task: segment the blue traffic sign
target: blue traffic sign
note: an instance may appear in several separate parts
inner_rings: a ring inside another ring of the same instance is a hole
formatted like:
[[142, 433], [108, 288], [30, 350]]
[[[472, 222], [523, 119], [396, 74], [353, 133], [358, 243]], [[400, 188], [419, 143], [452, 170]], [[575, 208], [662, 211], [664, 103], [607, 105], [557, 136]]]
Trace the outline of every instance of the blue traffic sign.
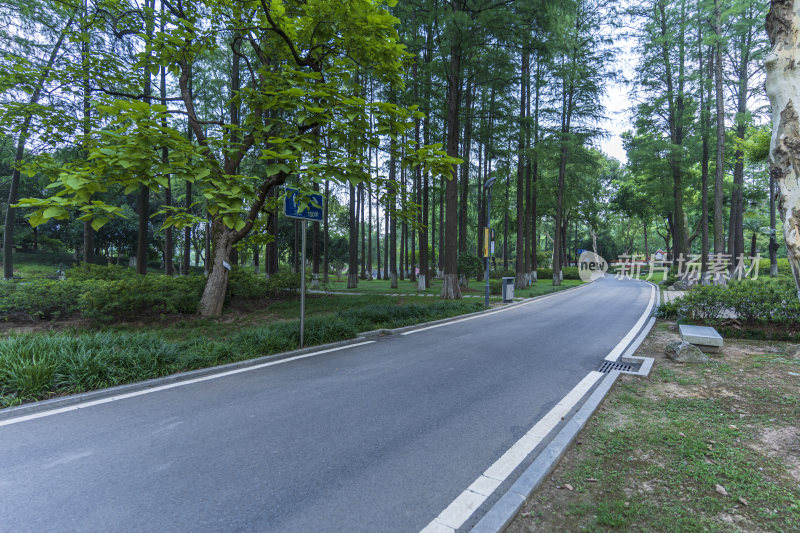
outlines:
[[321, 194], [312, 194], [304, 195], [307, 200], [306, 205], [301, 209], [297, 202], [299, 190], [287, 187], [284, 205], [284, 213], [287, 217], [305, 220], [318, 221], [322, 221], [323, 217], [323, 198]]

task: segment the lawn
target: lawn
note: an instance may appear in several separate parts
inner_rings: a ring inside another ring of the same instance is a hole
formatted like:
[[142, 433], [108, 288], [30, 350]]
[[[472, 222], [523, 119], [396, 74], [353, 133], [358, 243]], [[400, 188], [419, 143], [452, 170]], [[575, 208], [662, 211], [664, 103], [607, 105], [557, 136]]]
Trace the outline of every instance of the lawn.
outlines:
[[663, 358], [663, 346], [678, 335], [665, 323], [659, 323], [637, 353], [657, 358], [649, 379], [623, 375], [555, 470], [526, 503], [508, 532], [549, 531], [800, 531], [800, 386], [800, 361], [795, 344], [727, 340], [723, 352], [706, 365], [680, 365]]
[[[421, 293], [435, 295], [441, 294], [442, 281], [437, 279], [431, 280], [431, 287], [423, 291], [417, 291], [417, 283], [406, 280], [398, 281], [398, 288], [392, 289], [390, 280], [359, 280], [357, 289], [348, 289], [346, 279], [342, 280], [331, 280], [327, 285], [323, 284], [322, 289], [333, 292], [349, 292], [371, 294], [414, 294]], [[564, 280], [561, 287], [553, 287], [550, 279], [538, 281], [530, 288], [515, 291], [515, 297], [521, 297], [525, 298], [543, 295], [584, 284], [579, 280]], [[485, 288], [484, 281], [469, 280], [468, 290], [462, 290], [462, 295], [477, 296], [483, 297]], [[492, 301], [499, 301], [499, 297], [493, 294]]]

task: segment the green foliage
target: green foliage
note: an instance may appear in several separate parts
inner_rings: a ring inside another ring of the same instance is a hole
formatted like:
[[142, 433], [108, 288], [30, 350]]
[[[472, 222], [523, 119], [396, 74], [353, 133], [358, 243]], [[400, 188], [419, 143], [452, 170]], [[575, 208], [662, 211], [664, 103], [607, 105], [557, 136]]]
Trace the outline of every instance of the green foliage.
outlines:
[[[504, 277], [515, 277], [516, 274], [515, 271], [511, 269], [505, 270], [499, 269], [501, 270], [490, 270], [490, 279], [500, 279]], [[541, 269], [537, 271], [538, 273]]]
[[300, 273], [294, 273], [287, 269], [281, 270], [278, 273], [271, 275], [268, 281], [268, 286], [270, 293], [273, 297], [278, 297], [297, 294], [299, 291], [301, 284]]
[[[778, 272], [778, 276], [790, 278], [792, 277], [792, 272], [787, 258], [777, 258]], [[762, 257], [759, 262], [759, 277], [769, 276], [770, 270], [770, 259]]]
[[80, 263], [65, 271], [66, 279], [72, 281], [102, 280], [106, 281], [128, 279], [136, 276], [136, 271], [130, 268], [118, 265], [97, 265], [84, 263]]
[[[562, 269], [563, 279], [568, 280], [580, 280], [579, 271], [577, 267], [563, 267]], [[537, 273], [538, 279], [541, 280], [552, 279], [553, 275], [552, 269], [546, 268], [538, 268]]]
[[464, 253], [459, 255], [457, 261], [457, 267], [459, 274], [465, 275], [467, 278], [480, 279], [484, 272], [484, 260], [473, 255]]
[[78, 299], [78, 306], [82, 316], [103, 321], [136, 319], [146, 315], [161, 314], [187, 314], [195, 312], [206, 281], [204, 277], [196, 276], [173, 277], [159, 276], [135, 276], [129, 278], [109, 281], [95, 280], [86, 284]]
[[718, 322], [731, 314], [743, 323], [754, 324], [796, 324], [800, 319], [800, 304], [793, 281], [785, 278], [778, 279], [760, 278], [756, 280], [747, 280], [729, 283], [727, 287], [717, 285], [697, 286], [687, 291], [685, 295], [664, 309], [664, 314], [670, 313], [712, 323]]
[[262, 276], [257, 276], [250, 270], [235, 265], [229, 273], [227, 293], [228, 300], [239, 299], [263, 299], [269, 296], [270, 290], [267, 280]]
[[68, 282], [38, 279], [26, 282], [0, 281], [0, 319], [17, 319], [21, 318], [46, 319], [53, 319], [73, 315], [79, 311], [78, 297], [86, 290], [88, 283], [81, 281]]

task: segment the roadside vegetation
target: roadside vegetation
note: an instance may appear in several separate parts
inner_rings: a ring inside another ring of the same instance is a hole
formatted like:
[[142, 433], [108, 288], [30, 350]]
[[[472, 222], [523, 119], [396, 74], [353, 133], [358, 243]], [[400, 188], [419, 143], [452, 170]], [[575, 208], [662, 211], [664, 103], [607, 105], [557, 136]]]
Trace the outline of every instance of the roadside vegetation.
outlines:
[[[299, 346], [299, 320], [292, 318], [287, 306], [278, 305], [270, 312], [268, 324], [256, 324], [251, 320], [230, 320], [227, 324], [209, 319], [198, 319], [175, 322], [169, 326], [121, 325], [103, 330], [86, 327], [73, 330], [15, 334], [0, 342], [0, 406], [5, 407], [66, 394], [96, 389], [293, 350]], [[305, 326], [305, 345], [311, 346], [354, 338], [361, 332], [378, 329], [401, 327], [481, 310], [483, 302], [475, 301], [407, 303], [396, 298], [350, 298], [320, 297], [309, 299], [309, 311]]]
[[796, 341], [800, 339], [800, 303], [787, 259], [778, 260], [779, 275], [775, 277], [769, 277], [769, 260], [762, 260], [759, 278], [728, 282], [726, 286], [712, 284], [703, 286], [697, 285], [687, 290], [681, 298], [661, 304], [658, 313], [660, 317], [676, 319], [680, 322], [710, 325], [716, 327], [723, 336]]
[[697, 531], [799, 531], [800, 527], [800, 426], [800, 358], [797, 345], [779, 342], [745, 341], [726, 341], [726, 347], [707, 364], [687, 365], [674, 363], [664, 358], [663, 345], [678, 338], [673, 326], [660, 322], [636, 354], [657, 359], [649, 378], [622, 375], [612, 391], [550, 477], [530, 499], [508, 531], [515, 533], [535, 531], [645, 531], [650, 532]]
[[[236, 266], [231, 270], [224, 315], [219, 318], [198, 317], [195, 312], [206, 280], [202, 273], [176, 277], [160, 275], [139, 276], [130, 267], [79, 264], [69, 268], [51, 261], [38, 267], [34, 262], [17, 264], [31, 266], [20, 280], [0, 282], [0, 332], [5, 333], [0, 340], [0, 408], [72, 393], [78, 393], [293, 350], [299, 346], [299, 274], [283, 269], [268, 279]], [[373, 280], [363, 283], [348, 295], [332, 294], [342, 289], [325, 284], [322, 292], [306, 296], [305, 346], [312, 346], [355, 338], [359, 333], [379, 329], [391, 329], [483, 310], [483, 298], [472, 298], [459, 301], [442, 301], [428, 294], [441, 288], [441, 282], [434, 281], [430, 290], [418, 294], [413, 283], [403, 281], [398, 289], [390, 289], [386, 281]], [[560, 287], [540, 282], [518, 293], [518, 297], [533, 297], [582, 284], [570, 279]], [[56, 266], [63, 279], [53, 279]]]

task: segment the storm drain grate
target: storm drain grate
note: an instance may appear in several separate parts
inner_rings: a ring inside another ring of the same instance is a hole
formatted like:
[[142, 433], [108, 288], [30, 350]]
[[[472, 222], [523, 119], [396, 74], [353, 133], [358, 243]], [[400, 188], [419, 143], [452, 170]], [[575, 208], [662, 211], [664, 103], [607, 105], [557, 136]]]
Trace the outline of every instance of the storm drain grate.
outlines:
[[599, 370], [600, 372], [604, 373], [608, 373], [614, 370], [618, 370], [624, 372], [634, 372], [634, 365], [630, 364], [623, 363], [610, 361], [604, 361]]

